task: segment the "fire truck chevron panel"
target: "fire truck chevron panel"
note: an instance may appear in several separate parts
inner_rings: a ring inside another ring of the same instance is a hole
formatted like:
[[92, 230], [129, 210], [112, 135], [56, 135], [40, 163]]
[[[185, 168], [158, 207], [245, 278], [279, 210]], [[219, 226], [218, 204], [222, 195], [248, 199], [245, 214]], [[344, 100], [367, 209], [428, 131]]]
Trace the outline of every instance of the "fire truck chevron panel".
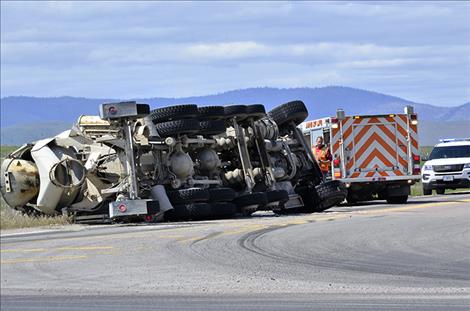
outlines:
[[378, 116], [362, 117], [347, 117], [339, 123], [338, 128], [332, 128], [332, 153], [334, 158], [340, 158], [341, 131], [343, 134], [345, 163], [346, 171], [346, 176], [351, 178], [366, 177], [401, 176], [406, 175], [409, 169], [408, 146], [408, 128], [410, 129], [411, 147], [411, 154], [418, 155], [419, 153], [418, 149], [417, 132], [416, 126], [407, 121], [407, 115], [401, 115]]

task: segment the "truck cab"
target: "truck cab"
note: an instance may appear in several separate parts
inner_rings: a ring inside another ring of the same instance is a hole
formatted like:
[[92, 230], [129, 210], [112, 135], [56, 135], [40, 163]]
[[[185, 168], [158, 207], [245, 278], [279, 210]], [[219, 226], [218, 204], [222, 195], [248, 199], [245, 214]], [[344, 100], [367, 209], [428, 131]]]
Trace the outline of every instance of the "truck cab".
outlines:
[[428, 160], [424, 163], [422, 171], [422, 186], [424, 195], [431, 195], [434, 189], [438, 194], [444, 194], [446, 189], [466, 188], [470, 187], [470, 138], [465, 138], [461, 139], [442, 139], [439, 144], [435, 145], [429, 156]]

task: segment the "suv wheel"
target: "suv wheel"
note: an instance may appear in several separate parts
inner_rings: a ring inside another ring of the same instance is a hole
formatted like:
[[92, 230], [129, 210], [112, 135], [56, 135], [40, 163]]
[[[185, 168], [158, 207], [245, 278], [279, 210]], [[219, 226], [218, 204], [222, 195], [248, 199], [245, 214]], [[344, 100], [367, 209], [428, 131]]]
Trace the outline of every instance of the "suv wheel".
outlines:
[[432, 195], [432, 189], [430, 189], [426, 187], [423, 186], [422, 191], [423, 189], [423, 195]]

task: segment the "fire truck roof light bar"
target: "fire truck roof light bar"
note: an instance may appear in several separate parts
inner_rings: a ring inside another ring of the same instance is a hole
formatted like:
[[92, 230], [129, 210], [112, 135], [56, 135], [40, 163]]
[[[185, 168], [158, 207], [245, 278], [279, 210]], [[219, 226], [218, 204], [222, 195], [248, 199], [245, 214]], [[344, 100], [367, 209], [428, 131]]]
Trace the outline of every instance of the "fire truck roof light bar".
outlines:
[[[399, 114], [378, 114], [374, 115], [356, 115], [352, 117], [355, 119], [367, 118], [376, 117], [389, 117], [393, 118], [397, 116]], [[411, 118], [415, 118], [416, 120], [417, 115], [415, 114], [416, 115], [412, 115]]]

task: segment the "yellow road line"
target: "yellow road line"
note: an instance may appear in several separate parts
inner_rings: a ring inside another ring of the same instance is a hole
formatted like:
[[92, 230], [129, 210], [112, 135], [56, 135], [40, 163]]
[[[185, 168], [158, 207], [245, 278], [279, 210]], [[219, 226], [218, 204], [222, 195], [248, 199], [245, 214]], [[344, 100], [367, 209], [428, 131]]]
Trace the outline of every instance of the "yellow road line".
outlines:
[[111, 246], [85, 246], [81, 247], [79, 246], [77, 247], [63, 247], [52, 249], [55, 250], [60, 250], [58, 251], [67, 250], [107, 250], [115, 248]]
[[222, 232], [219, 236], [223, 236], [239, 234], [244, 233], [251, 232], [259, 230], [265, 229], [271, 226], [272, 225], [264, 225], [259, 224], [261, 225], [252, 225], [246, 226], [236, 229], [226, 231]]
[[44, 248], [36, 248], [34, 249], [12, 249], [0, 250], [1, 253], [6, 253], [23, 252], [42, 252], [48, 250]]
[[22, 258], [9, 259], [1, 260], [0, 263], [3, 264], [10, 264], [21, 263], [40, 262], [44, 262], [63, 261], [68, 260], [85, 259], [89, 257], [85, 255], [78, 255], [76, 256], [54, 256], [44, 257]]
[[111, 246], [78, 246], [76, 247], [68, 247], [52, 248], [48, 249], [46, 248], [24, 249], [12, 249], [0, 250], [0, 253], [24, 253], [35, 252], [56, 251], [70, 251], [68, 250], [74, 251], [72, 250], [86, 251], [91, 250], [89, 251], [98, 250], [109, 250], [115, 248]]
[[414, 210], [418, 209], [434, 207], [438, 207], [448, 205], [459, 203], [466, 203], [470, 202], [470, 200], [459, 200], [461, 201], [442, 202], [426, 203], [422, 204], [418, 204], [401, 207], [387, 208], [373, 210], [363, 211], [359, 211], [356, 213], [361, 214], [377, 214], [385, 212], [397, 212]]

